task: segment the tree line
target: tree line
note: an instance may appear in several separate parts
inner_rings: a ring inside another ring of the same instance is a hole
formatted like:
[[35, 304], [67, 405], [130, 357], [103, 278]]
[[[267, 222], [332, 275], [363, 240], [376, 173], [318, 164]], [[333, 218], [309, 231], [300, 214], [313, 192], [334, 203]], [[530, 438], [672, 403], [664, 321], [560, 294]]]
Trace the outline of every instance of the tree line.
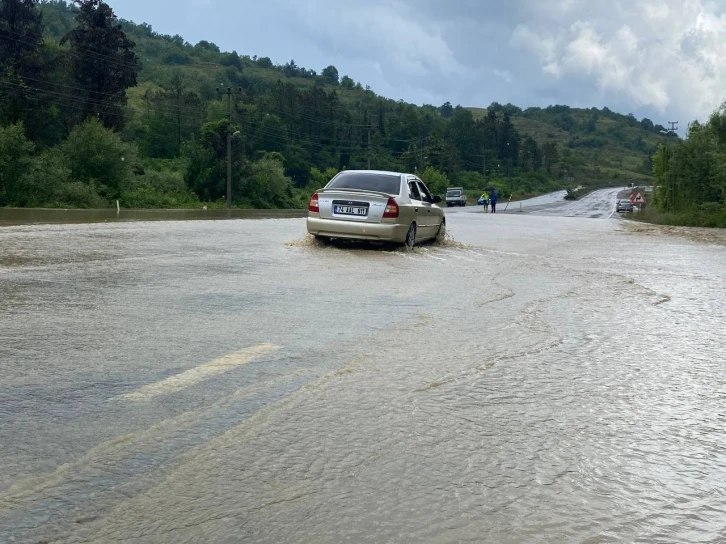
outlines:
[[459, 105], [419, 106], [383, 98], [330, 65], [319, 73], [299, 67], [293, 60], [279, 67], [266, 58], [224, 53], [215, 44], [204, 41], [192, 46], [179, 36], [157, 35], [149, 25], [120, 20], [103, 0], [76, 0], [70, 4], [62, 0], [2, 0], [0, 18], [0, 205], [105, 207], [118, 198], [126, 206], [189, 206], [220, 202], [225, 193], [226, 167], [227, 105], [215, 87], [232, 88], [233, 196], [236, 205], [258, 207], [302, 207], [309, 195], [339, 170], [357, 168], [417, 171], [440, 193], [451, 183], [476, 191], [492, 185], [504, 192], [533, 193], [560, 188], [552, 169], [559, 159], [558, 146], [519, 135], [508, 111], [491, 107], [480, 120]]
[[714, 112], [706, 123], [692, 122], [689, 126], [687, 137], [683, 140], [674, 140], [670, 143], [661, 145], [653, 157], [653, 168], [657, 181], [657, 185], [654, 191], [654, 207], [661, 213], [653, 219], [667, 223], [693, 226], [726, 227], [726, 102]]

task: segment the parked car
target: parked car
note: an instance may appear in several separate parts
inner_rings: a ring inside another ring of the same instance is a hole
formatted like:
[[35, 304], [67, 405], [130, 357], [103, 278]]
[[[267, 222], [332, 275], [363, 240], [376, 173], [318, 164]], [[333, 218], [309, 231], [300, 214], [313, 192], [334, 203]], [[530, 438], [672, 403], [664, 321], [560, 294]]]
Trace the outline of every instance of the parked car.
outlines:
[[445, 214], [437, 204], [443, 200], [439, 197], [433, 197], [423, 181], [411, 174], [381, 171], [347, 170], [339, 173], [323, 188], [313, 194], [308, 207], [307, 231], [318, 239], [350, 239], [400, 243], [412, 247], [419, 242], [435, 238], [445, 231]]
[[629, 212], [633, 211], [633, 206], [629, 199], [621, 199], [617, 201], [616, 206], [616, 212], [620, 213], [621, 212]]
[[447, 207], [458, 206], [466, 206], [467, 198], [464, 190], [461, 186], [447, 189], [446, 196], [446, 201]]

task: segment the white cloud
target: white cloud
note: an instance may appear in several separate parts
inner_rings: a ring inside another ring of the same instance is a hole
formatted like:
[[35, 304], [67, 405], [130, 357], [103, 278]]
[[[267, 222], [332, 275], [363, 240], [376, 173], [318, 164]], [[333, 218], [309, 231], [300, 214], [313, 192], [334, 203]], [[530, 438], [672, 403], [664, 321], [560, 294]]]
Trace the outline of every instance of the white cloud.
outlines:
[[507, 83], [511, 83], [513, 81], [513, 77], [511, 73], [507, 70], [493, 69], [492, 73], [503, 80]]
[[[660, 120], [705, 118], [726, 96], [726, 0], [486, 0], [266, 0], [262, 2], [223, 0], [125, 0], [117, 7], [121, 15], [138, 22], [147, 21], [167, 33], [180, 34], [191, 41], [207, 39], [228, 50], [271, 57], [276, 63], [294, 59], [299, 65], [319, 70], [330, 64], [383, 95], [420, 103], [457, 103], [484, 106], [495, 100], [524, 106], [546, 106], [553, 103], [587, 106], [603, 106]], [[212, 2], [216, 9], [199, 10], [196, 2]]]
[[303, 5], [294, 7], [300, 20], [305, 22], [312, 32], [311, 37], [327, 49], [333, 49], [345, 56], [378, 63], [390, 72], [406, 76], [424, 76], [432, 74], [454, 75], [463, 73], [464, 69], [457, 61], [453, 52], [444, 39], [436, 23], [423, 21], [416, 16], [416, 12], [404, 3], [394, 2], [365, 2], [361, 0], [349, 0], [333, 4], [325, 0], [313, 0]]
[[[536, 57], [545, 76], [555, 78], [563, 85], [573, 79], [590, 81], [595, 84], [603, 98], [627, 101], [637, 107], [649, 107], [662, 114], [673, 112], [690, 117], [705, 118], [726, 96], [726, 14], [718, 12], [716, 6], [699, 0], [665, 0], [657, 3], [650, 0], [610, 0], [608, 7], [578, 6], [575, 0], [566, 0], [560, 4], [560, 23], [553, 23], [551, 18], [545, 25], [540, 18], [523, 21], [513, 30], [510, 44], [520, 50], [527, 51]], [[562, 16], [565, 6], [567, 16]]]

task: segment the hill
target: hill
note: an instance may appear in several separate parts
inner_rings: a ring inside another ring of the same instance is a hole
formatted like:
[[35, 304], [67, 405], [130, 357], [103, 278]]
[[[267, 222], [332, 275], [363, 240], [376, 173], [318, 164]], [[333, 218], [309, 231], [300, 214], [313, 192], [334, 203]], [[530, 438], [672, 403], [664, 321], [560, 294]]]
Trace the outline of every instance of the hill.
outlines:
[[[561, 105], [544, 108], [529, 108], [524, 110], [512, 105], [501, 106], [495, 103], [489, 109], [508, 112], [516, 129], [524, 136], [530, 136], [540, 143], [554, 142], [560, 151], [560, 160], [557, 171], [558, 175], [572, 176], [587, 183], [606, 184], [610, 181], [618, 183], [625, 181], [646, 184], [653, 181], [652, 157], [659, 145], [675, 137], [665, 135], [666, 129], [646, 118], [639, 121], [632, 115], [623, 115], [604, 108], [579, 109]], [[476, 119], [486, 117], [488, 108], [468, 108]]]
[[[281, 207], [304, 205], [309, 194], [342, 168], [368, 168], [416, 171], [440, 194], [448, 184], [461, 185], [474, 192], [492, 184], [505, 194], [529, 195], [581, 184], [604, 185], [649, 179], [649, 158], [664, 138], [651, 122], [602, 110], [577, 110], [563, 106], [524, 109], [493, 104], [486, 109], [411, 104], [387, 99], [328, 65], [319, 72], [298, 66], [294, 60], [280, 65], [267, 58], [222, 51], [212, 42], [187, 43], [183, 37], [158, 34], [150, 25], [116, 20], [108, 6], [82, 0], [85, 17], [63, 0], [39, 2], [44, 41], [31, 48], [18, 30], [7, 29], [8, 43], [27, 50], [3, 78], [8, 101], [0, 105], [0, 126], [22, 121], [37, 163], [48, 164], [51, 158], [70, 173], [60, 177], [76, 185], [74, 191], [42, 189], [55, 195], [51, 201], [33, 182], [58, 176], [41, 168], [30, 181], [25, 175], [13, 182], [24, 190], [0, 193], [0, 205], [100, 205], [118, 198], [127, 206], [186, 206], [223, 200], [226, 190], [226, 145], [228, 99], [233, 127], [232, 171], [235, 203], [240, 206]], [[106, 138], [134, 160], [125, 162], [123, 175], [107, 181], [97, 168], [92, 176], [51, 151], [71, 141], [87, 141], [91, 137]], [[123, 141], [86, 125], [91, 116]], [[126, 77], [122, 85], [110, 89], [107, 81]], [[92, 42], [106, 31], [115, 41]]]

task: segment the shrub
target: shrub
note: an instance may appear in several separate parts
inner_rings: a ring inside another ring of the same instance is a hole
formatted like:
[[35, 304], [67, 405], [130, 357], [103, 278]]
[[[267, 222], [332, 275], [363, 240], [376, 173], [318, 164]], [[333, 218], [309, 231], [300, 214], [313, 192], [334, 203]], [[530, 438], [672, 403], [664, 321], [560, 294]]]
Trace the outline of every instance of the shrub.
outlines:
[[295, 200], [293, 196], [292, 180], [284, 175], [283, 156], [278, 153], [267, 153], [262, 158], [251, 165], [250, 173], [242, 184], [242, 192], [244, 200], [253, 206], [259, 208], [268, 208], [272, 207], [285, 208], [295, 207]]
[[0, 127], [0, 204], [20, 204], [23, 197], [20, 183], [23, 171], [26, 170], [31, 160], [31, 154], [34, 148], [33, 144], [26, 137], [23, 122], [5, 127]]
[[139, 208], [165, 208], [178, 207], [195, 208], [200, 205], [199, 199], [187, 187], [181, 172], [168, 170], [147, 170], [145, 175], [136, 177], [131, 185], [122, 192], [120, 200], [124, 207]]
[[308, 187], [315, 189], [323, 188], [334, 176], [338, 174], [338, 170], [334, 168], [330, 167], [323, 171], [318, 170], [317, 168], [313, 167], [310, 172], [310, 177], [308, 183]]
[[22, 199], [18, 201], [18, 205], [32, 207], [63, 207], [96, 208], [106, 207], [108, 203], [97, 194], [96, 180], [91, 179], [81, 182], [72, 180], [70, 167], [67, 159], [57, 147], [45, 152], [33, 161], [22, 178], [21, 185]]
[[420, 176], [433, 195], [444, 195], [447, 189], [450, 185], [450, 182], [447, 176], [433, 167], [428, 165]]
[[131, 182], [133, 174], [132, 170], [137, 161], [138, 152], [135, 145], [124, 142], [118, 134], [106, 128], [96, 119], [92, 118], [73, 128], [67, 140], [58, 146], [60, 153], [64, 156], [71, 171], [71, 179], [78, 182], [89, 183], [93, 180], [101, 197], [110, 200], [117, 199], [125, 185]]

